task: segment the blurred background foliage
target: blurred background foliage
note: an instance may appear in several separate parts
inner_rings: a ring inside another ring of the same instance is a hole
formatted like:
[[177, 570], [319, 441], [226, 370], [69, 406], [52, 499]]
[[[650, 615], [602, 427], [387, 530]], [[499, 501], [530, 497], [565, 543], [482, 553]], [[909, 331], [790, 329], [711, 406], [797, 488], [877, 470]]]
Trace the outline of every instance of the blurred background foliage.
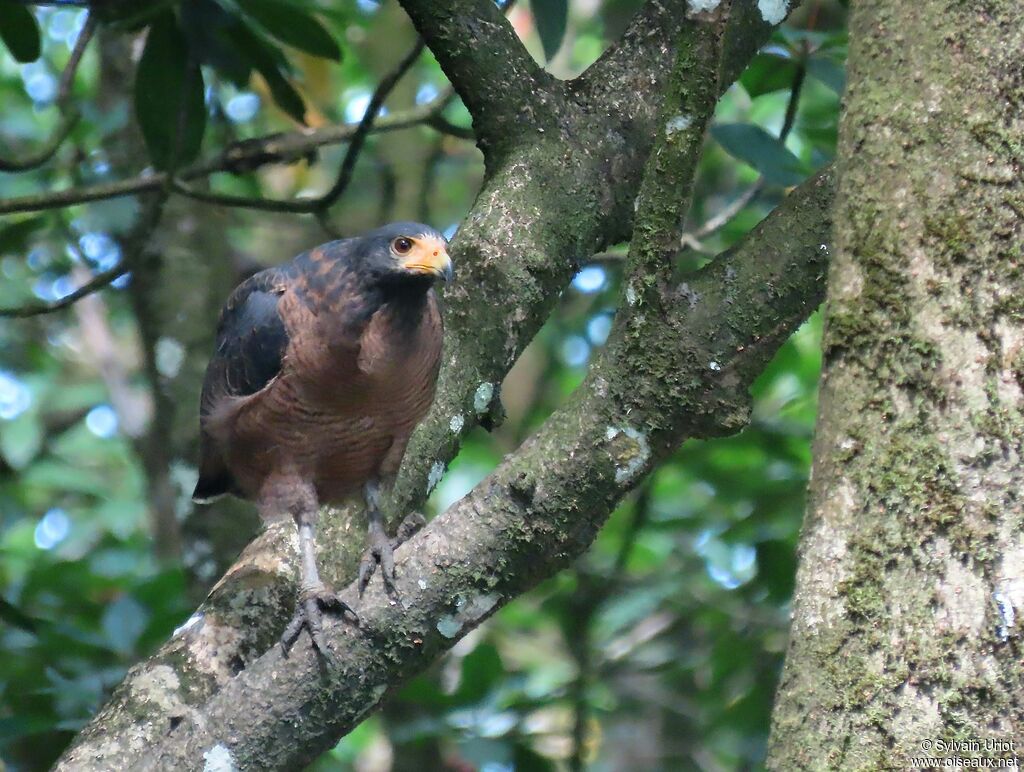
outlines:
[[[391, 91], [379, 118], [434, 104], [447, 129], [424, 125], [370, 135], [342, 198], [322, 224], [307, 216], [215, 206], [174, 196], [131, 270], [106, 289], [54, 314], [0, 321], [0, 769], [33, 770], [48, 766], [134, 662], [151, 651], [179, 625], [257, 527], [247, 504], [195, 511], [187, 499], [195, 480], [196, 399], [220, 304], [241, 277], [327, 239], [325, 231], [355, 233], [391, 219], [420, 219], [454, 234], [482, 181], [482, 158], [466, 134], [471, 121], [427, 51]], [[792, 337], [755, 385], [752, 425], [737, 437], [686, 444], [621, 506], [580, 563], [510, 605], [312, 766], [317, 770], [746, 770], [760, 767], [784, 647], [815, 410], [819, 333], [817, 315]], [[378, 84], [416, 40], [397, 3], [368, 0], [197, 0], [104, 4], [73, 82], [63, 95], [60, 77], [87, 23], [87, 10], [59, 3], [35, 6], [0, 0], [0, 159], [7, 162], [42, 153], [68, 122], [70, 133], [48, 160], [29, 170], [0, 172], [0, 200], [104, 183], [209, 158], [267, 134], [360, 121]], [[700, 170], [696, 199], [684, 235], [678, 271], [692, 271], [739, 239], [800, 181], [833, 157], [845, 58], [845, 3], [809, 0], [784, 25], [720, 102]], [[523, 441], [580, 382], [590, 357], [607, 336], [618, 297], [622, 245], [583, 265], [555, 313], [509, 374], [501, 393], [509, 417], [494, 432], [473, 431], [428, 505], [432, 515], [459, 498]], [[142, 207], [134, 197], [121, 197], [0, 218], [0, 309], [60, 300], [95, 275], [120, 266]], [[621, 32], [640, 0], [520, 0], [508, 13], [529, 51], [560, 78], [580, 73]], [[283, 163], [214, 174], [195, 183], [203, 192], [278, 198], [311, 197], [330, 187], [346, 149], [336, 143]]]

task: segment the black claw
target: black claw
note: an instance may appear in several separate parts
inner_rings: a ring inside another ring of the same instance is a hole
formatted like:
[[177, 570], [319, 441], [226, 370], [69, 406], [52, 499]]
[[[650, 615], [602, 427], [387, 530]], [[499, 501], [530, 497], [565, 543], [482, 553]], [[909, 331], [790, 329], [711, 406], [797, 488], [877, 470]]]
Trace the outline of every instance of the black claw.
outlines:
[[426, 523], [424, 516], [416, 511], [408, 515], [399, 526], [395, 536], [389, 538], [383, 531], [371, 528], [370, 535], [371, 544], [361, 558], [358, 574], [358, 587], [361, 598], [378, 565], [381, 567], [381, 576], [387, 594], [401, 604], [401, 599], [395, 581], [397, 577], [394, 559], [394, 550], [407, 541], [421, 529]]
[[407, 541], [425, 526], [426, 522], [425, 518], [420, 512], [413, 512], [406, 516], [400, 524], [397, 530], [396, 535], [391, 541], [393, 548], [396, 548], [403, 543]]
[[360, 621], [354, 610], [339, 597], [325, 588], [310, 592], [301, 592], [297, 601], [294, 615], [282, 634], [280, 641], [282, 653], [286, 656], [304, 628], [308, 630], [314, 649], [322, 656], [328, 660], [332, 659], [332, 654], [326, 644], [323, 634], [322, 611], [338, 612], [344, 619], [347, 615], [357, 627]]
[[358, 573], [358, 591], [361, 598], [372, 577], [376, 562], [372, 554], [372, 550], [368, 550], [361, 558]]

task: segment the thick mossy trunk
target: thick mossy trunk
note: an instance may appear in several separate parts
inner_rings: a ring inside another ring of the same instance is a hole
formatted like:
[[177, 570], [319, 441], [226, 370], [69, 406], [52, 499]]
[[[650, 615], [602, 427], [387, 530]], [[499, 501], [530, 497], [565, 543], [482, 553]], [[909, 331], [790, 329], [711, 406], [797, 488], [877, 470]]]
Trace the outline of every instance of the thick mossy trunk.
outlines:
[[[1014, 743], [1024, 756], [1024, 504], [1024, 396], [1024, 143], [1024, 4], [1017, 0], [972, 3], [932, 0], [903, 3], [861, 0], [851, 11], [849, 89], [841, 131], [834, 255], [830, 273], [820, 411], [808, 515], [802, 538], [791, 643], [776, 705], [769, 757], [771, 769], [909, 769], [913, 758], [958, 755], [962, 758], [1013, 756], [985, 746], [986, 737]], [[943, 754], [943, 743], [975, 740], [980, 748]]]

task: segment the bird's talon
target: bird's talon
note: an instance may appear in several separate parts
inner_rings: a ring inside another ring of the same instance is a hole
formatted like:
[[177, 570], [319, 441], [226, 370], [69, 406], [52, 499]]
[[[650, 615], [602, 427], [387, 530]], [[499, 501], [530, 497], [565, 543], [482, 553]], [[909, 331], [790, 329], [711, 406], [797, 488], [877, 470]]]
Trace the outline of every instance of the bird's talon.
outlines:
[[420, 512], [412, 512], [404, 518], [397, 529], [395, 537], [390, 540], [392, 548], [395, 549], [410, 539], [424, 527], [426, 523], [425, 517]]
[[387, 594], [393, 599], [400, 602], [400, 596], [395, 582], [397, 575], [394, 558], [394, 549], [406, 540], [418, 527], [410, 533], [406, 534], [401, 533], [404, 527], [400, 526], [398, 535], [394, 538], [388, 537], [382, 530], [376, 531], [372, 529], [370, 534], [371, 544], [361, 558], [358, 575], [358, 586], [361, 597], [379, 565], [380, 573]]
[[283, 655], [287, 656], [291, 647], [299, 637], [303, 629], [308, 630], [314, 650], [330, 661], [332, 654], [326, 644], [323, 634], [322, 611], [329, 611], [340, 614], [344, 618], [351, 617], [351, 621], [358, 627], [359, 619], [355, 611], [336, 594], [321, 586], [315, 589], [301, 591], [296, 604], [294, 615], [282, 634], [280, 641]]

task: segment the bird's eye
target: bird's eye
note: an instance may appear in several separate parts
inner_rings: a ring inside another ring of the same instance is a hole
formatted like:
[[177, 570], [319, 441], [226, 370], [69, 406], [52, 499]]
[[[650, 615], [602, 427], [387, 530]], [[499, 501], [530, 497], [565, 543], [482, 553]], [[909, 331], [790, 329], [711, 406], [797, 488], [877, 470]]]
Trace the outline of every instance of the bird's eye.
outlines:
[[407, 254], [412, 249], [413, 245], [412, 240], [406, 237], [398, 237], [392, 243], [392, 248], [396, 254], [401, 255]]

